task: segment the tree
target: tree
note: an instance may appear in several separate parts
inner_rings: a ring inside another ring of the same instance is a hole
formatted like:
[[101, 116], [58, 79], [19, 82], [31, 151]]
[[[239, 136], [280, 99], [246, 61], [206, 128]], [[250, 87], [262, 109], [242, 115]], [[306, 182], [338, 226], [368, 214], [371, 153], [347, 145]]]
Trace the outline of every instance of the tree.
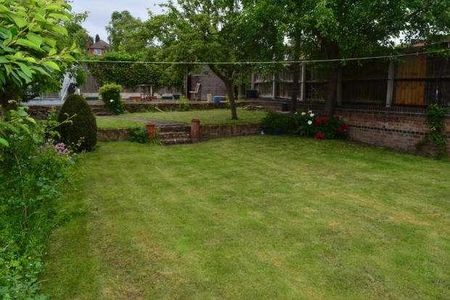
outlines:
[[[384, 53], [384, 54], [393, 53], [396, 47], [394, 40], [402, 38], [406, 43], [413, 38], [421, 38], [426, 39], [438, 33], [449, 33], [450, 19], [448, 12], [448, 0], [433, 0], [421, 1], [399, 0], [394, 1], [376, 0], [360, 0], [356, 1], [342, 0], [307, 0], [303, 1], [289, 0], [281, 0], [280, 5], [285, 7], [289, 17], [285, 19], [286, 27], [293, 29], [288, 33], [296, 33], [295, 35], [289, 34], [294, 42], [301, 47], [303, 55], [309, 58], [338, 59]], [[341, 67], [341, 63], [329, 63], [327, 107], [329, 114], [333, 114], [336, 102], [338, 77]]]
[[[265, 18], [261, 20], [255, 9], [260, 7], [256, 1], [232, 1], [210, 0], [206, 1], [186, 0], [179, 0], [175, 3], [171, 1], [166, 6], [168, 10], [167, 14], [159, 19], [161, 26], [159, 39], [164, 50], [168, 53], [167, 57], [172, 60], [193, 62], [198, 61], [211, 62], [208, 66], [225, 84], [230, 104], [232, 119], [237, 119], [236, 98], [234, 88], [238, 80], [244, 72], [248, 72], [249, 68], [238, 63], [256, 58], [273, 60], [273, 49], [275, 45], [265, 43], [276, 29], [271, 19]], [[270, 10], [270, 6], [266, 8]]]
[[76, 45], [59, 48], [58, 40], [64, 40], [68, 34], [67, 29], [63, 27], [63, 23], [71, 20], [70, 6], [63, 0], [55, 0], [50, 4], [45, 0], [22, 0], [18, 6], [17, 0], [5, 0], [0, 3], [0, 100], [3, 109], [7, 110], [15, 106], [10, 100], [17, 100], [24, 88], [39, 76], [51, 76], [60, 71], [63, 66], [73, 61], [73, 55]]
[[109, 42], [113, 51], [118, 51], [127, 52], [135, 54], [136, 52], [145, 50], [147, 45], [147, 41], [144, 35], [145, 29], [143, 22], [138, 18], [132, 16], [129, 11], [121, 11], [123, 12], [114, 11], [111, 17], [111, 21], [107, 27], [108, 37]]

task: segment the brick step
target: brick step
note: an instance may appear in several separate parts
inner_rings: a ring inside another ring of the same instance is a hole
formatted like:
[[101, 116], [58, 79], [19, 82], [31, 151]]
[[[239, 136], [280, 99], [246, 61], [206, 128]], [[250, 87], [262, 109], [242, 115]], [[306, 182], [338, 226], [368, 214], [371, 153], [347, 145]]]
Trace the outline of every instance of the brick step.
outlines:
[[161, 143], [165, 145], [169, 145], [186, 144], [190, 144], [191, 142], [191, 138], [189, 137], [187, 138], [175, 138], [165, 139], [161, 139]]
[[158, 134], [161, 140], [170, 139], [180, 139], [186, 138], [190, 139], [190, 134], [186, 132], [182, 131], [184, 132], [161, 132]]

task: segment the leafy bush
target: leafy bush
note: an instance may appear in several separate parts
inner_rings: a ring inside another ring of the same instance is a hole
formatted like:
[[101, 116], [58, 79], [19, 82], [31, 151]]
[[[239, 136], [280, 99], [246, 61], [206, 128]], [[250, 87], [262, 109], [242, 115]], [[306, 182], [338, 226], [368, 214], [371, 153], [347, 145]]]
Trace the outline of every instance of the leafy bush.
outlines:
[[337, 118], [331, 118], [324, 116], [317, 116], [311, 111], [307, 112], [303, 112], [299, 114], [270, 113], [263, 119], [262, 126], [264, 133], [273, 134], [277, 135], [282, 134], [286, 134], [306, 136], [313, 137], [320, 140], [325, 139], [342, 139], [347, 137], [348, 131], [348, 126], [341, 120]]
[[8, 112], [6, 120], [0, 120], [0, 201], [0, 249], [0, 299], [27, 299], [36, 297], [39, 290], [38, 276], [43, 267], [42, 260], [45, 248], [45, 243], [50, 231], [55, 224], [55, 217], [54, 204], [60, 195], [61, 187], [65, 181], [73, 161], [65, 145], [54, 146], [52, 140], [47, 140], [44, 127], [29, 117], [23, 107], [17, 110]]
[[142, 127], [138, 127], [140, 128], [133, 128], [129, 130], [129, 141], [133, 142], [140, 143], [144, 144], [149, 142], [148, 134], [146, 129]]
[[298, 124], [297, 126], [296, 121], [293, 116], [294, 115], [277, 113], [270, 112], [265, 117], [262, 122], [262, 126], [265, 133], [276, 135], [287, 134], [296, 134], [298, 129]]
[[120, 93], [122, 92], [122, 86], [121, 86], [117, 84], [111, 83], [105, 85], [101, 87], [99, 92], [105, 105], [109, 111], [117, 115], [124, 113], [125, 109], [122, 101]]
[[430, 142], [437, 147], [437, 157], [442, 157], [446, 155], [447, 139], [444, 132], [445, 130], [445, 119], [449, 109], [440, 106], [436, 104], [433, 104], [428, 107], [426, 114], [426, 122], [429, 132], [425, 135], [424, 142]]
[[58, 122], [62, 123], [58, 128], [60, 135], [60, 140], [77, 152], [88, 151], [92, 151], [95, 147], [97, 140], [97, 130], [96, 119], [91, 109], [86, 101], [82, 96], [76, 95], [70, 95], [66, 100], [61, 109], [58, 116]]
[[187, 111], [191, 110], [191, 106], [189, 101], [190, 100], [183, 96], [182, 96], [179, 101], [179, 110], [182, 111]]

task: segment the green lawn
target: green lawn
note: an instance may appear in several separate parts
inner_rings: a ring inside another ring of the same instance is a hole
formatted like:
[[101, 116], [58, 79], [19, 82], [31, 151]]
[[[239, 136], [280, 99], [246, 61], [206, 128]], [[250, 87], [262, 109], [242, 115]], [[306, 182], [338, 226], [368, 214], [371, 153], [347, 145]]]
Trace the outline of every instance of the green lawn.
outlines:
[[161, 112], [129, 113], [117, 116], [103, 116], [97, 117], [97, 121], [98, 127], [104, 129], [127, 128], [142, 126], [151, 121], [170, 121], [184, 123], [190, 123], [194, 119], [200, 119], [203, 124], [231, 124], [254, 123], [259, 123], [265, 115], [265, 112], [261, 111], [251, 111], [243, 109], [238, 109], [239, 120], [235, 121], [231, 120], [231, 114], [229, 109], [215, 109], [213, 110], [204, 110]]
[[196, 298], [261, 299], [285, 298], [300, 299], [334, 298], [450, 299], [450, 163], [333, 141], [320, 142], [310, 139], [262, 136], [219, 140], [200, 144], [168, 147], [122, 143], [101, 144], [95, 153], [81, 155], [77, 181], [61, 202], [60, 210], [67, 220], [51, 237], [46, 271], [42, 279], [45, 293], [53, 299], [113, 299]]

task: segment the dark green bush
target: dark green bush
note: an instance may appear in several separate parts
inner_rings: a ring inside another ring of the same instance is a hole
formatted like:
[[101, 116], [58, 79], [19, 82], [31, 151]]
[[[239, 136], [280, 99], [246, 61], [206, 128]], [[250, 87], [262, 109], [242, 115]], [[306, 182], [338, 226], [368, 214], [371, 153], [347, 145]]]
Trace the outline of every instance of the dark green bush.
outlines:
[[60, 111], [58, 117], [58, 122], [64, 123], [60, 125], [58, 130], [60, 134], [61, 141], [77, 152], [88, 151], [92, 151], [95, 147], [97, 140], [97, 130], [96, 119], [91, 109], [86, 101], [82, 96], [76, 95], [72, 95], [67, 98]]
[[270, 112], [266, 116], [262, 121], [262, 127], [265, 133], [270, 134], [276, 135], [287, 134], [295, 134], [298, 128], [296, 121], [292, 114], [286, 114]]
[[104, 85], [100, 88], [99, 92], [104, 103], [108, 110], [116, 115], [124, 113], [125, 109], [121, 98], [122, 86], [121, 86], [117, 84], [112, 83]]
[[142, 127], [137, 127], [139, 128], [133, 128], [129, 130], [129, 141], [133, 142], [140, 143], [144, 144], [149, 142], [148, 134], [146, 129]]

